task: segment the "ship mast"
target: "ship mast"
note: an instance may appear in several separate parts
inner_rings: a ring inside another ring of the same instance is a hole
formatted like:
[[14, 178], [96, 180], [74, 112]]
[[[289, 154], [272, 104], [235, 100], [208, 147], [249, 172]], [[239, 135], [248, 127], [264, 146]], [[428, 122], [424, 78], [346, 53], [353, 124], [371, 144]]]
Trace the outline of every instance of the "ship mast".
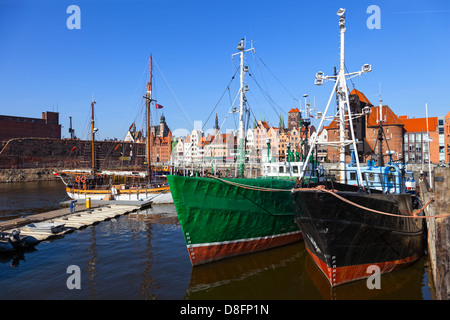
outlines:
[[[322, 131], [323, 122], [326, 118], [326, 114], [330, 105], [333, 95], [336, 94], [338, 107], [338, 112], [333, 118], [338, 118], [339, 124], [339, 141], [324, 143], [325, 144], [339, 147], [339, 165], [340, 169], [341, 183], [345, 183], [345, 146], [352, 144], [355, 154], [359, 184], [364, 189], [360, 167], [358, 153], [352, 119], [352, 115], [349, 101], [348, 90], [346, 80], [356, 76], [371, 71], [371, 66], [365, 63], [360, 71], [349, 73], [345, 73], [345, 9], [340, 8], [337, 13], [339, 17], [340, 39], [340, 55], [339, 74], [332, 76], [325, 76], [323, 72], [319, 71], [316, 75], [315, 80], [315, 85], [322, 85], [325, 80], [335, 80], [336, 82], [330, 96], [325, 110], [320, 122], [318, 132]], [[319, 135], [316, 135], [313, 141], [302, 170], [300, 180], [304, 176], [311, 152], [317, 143]], [[351, 139], [346, 141], [345, 122], [348, 121], [349, 130], [351, 134]], [[364, 109], [360, 116], [368, 113], [371, 109]]]
[[237, 50], [238, 48], [239, 52], [232, 55], [232, 56], [240, 54], [240, 105], [239, 114], [238, 149], [238, 157], [237, 162], [238, 166], [238, 170], [237, 177], [244, 177], [245, 149], [245, 137], [244, 114], [245, 96], [245, 92], [248, 91], [248, 85], [244, 86], [244, 82], [245, 72], [248, 72], [248, 67], [244, 66], [244, 52], [255, 50], [252, 48], [245, 50], [245, 40], [246, 39], [242, 38], [238, 45]]
[[146, 143], [146, 155], [147, 160], [148, 180], [149, 184], [151, 181], [151, 132], [150, 127], [151, 121], [151, 117], [150, 106], [152, 101], [152, 55], [150, 55], [150, 70], [149, 81], [147, 84], [147, 91], [146, 96], [142, 97], [146, 99], [146, 132], [147, 136]]
[[92, 101], [91, 104], [91, 131], [92, 135], [91, 140], [91, 153], [92, 171], [92, 175], [95, 175], [96, 170], [95, 165], [95, 132], [97, 131], [94, 127], [94, 104], [96, 104], [96, 101]]

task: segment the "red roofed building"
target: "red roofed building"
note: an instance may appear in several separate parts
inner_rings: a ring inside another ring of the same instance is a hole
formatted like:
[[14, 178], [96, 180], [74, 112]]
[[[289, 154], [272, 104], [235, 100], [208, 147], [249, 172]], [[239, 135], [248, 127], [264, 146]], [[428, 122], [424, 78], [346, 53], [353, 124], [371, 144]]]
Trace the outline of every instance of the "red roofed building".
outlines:
[[394, 161], [402, 159], [403, 155], [402, 153], [403, 147], [403, 138], [405, 131], [404, 124], [396, 114], [392, 110], [389, 106], [386, 105], [371, 107], [371, 112], [367, 118], [366, 127], [366, 137], [367, 141], [371, 146], [375, 155], [380, 154], [380, 145], [379, 134], [380, 120], [382, 123], [383, 133], [381, 137], [382, 138], [381, 151], [383, 155], [383, 164], [389, 163], [390, 157], [387, 153], [389, 151], [393, 152], [392, 158]]
[[297, 109], [299, 108], [291, 108], [291, 109], [288, 113], [288, 131], [290, 131], [294, 128], [302, 127], [301, 126], [301, 112]]
[[[381, 162], [378, 156], [381, 152], [383, 156], [383, 165], [390, 161], [390, 155], [386, 153], [389, 151], [393, 152], [392, 156], [393, 160], [400, 160], [403, 156], [403, 139], [405, 131], [405, 126], [401, 119], [394, 113], [388, 105], [374, 106], [372, 104], [363, 93], [355, 89], [350, 92], [349, 98], [352, 114], [356, 114], [361, 113], [363, 108], [370, 107], [371, 112], [367, 115], [353, 120], [355, 136], [359, 143], [357, 145], [359, 158], [360, 162], [366, 162], [372, 158], [377, 160], [377, 164]], [[339, 132], [338, 123], [336, 120], [331, 122], [329, 126], [325, 127], [328, 134], [328, 141], [339, 141]], [[339, 148], [332, 146], [328, 148], [328, 159], [333, 162], [337, 162], [339, 158]], [[347, 161], [350, 161], [350, 148], [346, 147]], [[346, 123], [346, 137], [350, 138], [348, 123]], [[380, 132], [380, 124], [381, 122], [383, 131]]]
[[[370, 134], [367, 130], [367, 116], [363, 116], [353, 120], [353, 128], [355, 133], [355, 137], [359, 142], [357, 145], [359, 158], [360, 162], [364, 162], [373, 155], [375, 143], [371, 143], [372, 136]], [[363, 108], [368, 107], [373, 108], [372, 104], [363, 93], [355, 89], [350, 92], [349, 99], [352, 114], [361, 114]], [[327, 130], [328, 137], [328, 141], [339, 141], [339, 124], [337, 120], [334, 120], [327, 126], [323, 128]], [[328, 146], [328, 158], [331, 162], [335, 162], [339, 161], [339, 147], [335, 146]], [[346, 138], [351, 137], [347, 121], [346, 126]], [[347, 161], [350, 161], [350, 150], [348, 146], [346, 148]]]
[[[405, 124], [404, 147], [404, 151], [405, 161], [408, 163], [428, 163], [429, 159], [433, 163], [439, 163], [439, 140], [438, 117], [428, 117], [428, 125], [429, 137], [433, 140], [429, 142], [430, 148], [428, 150], [427, 129], [427, 123], [426, 118], [408, 118], [408, 116], [400, 116], [401, 121]], [[430, 159], [427, 158], [430, 152]]]
[[160, 126], [151, 126], [150, 142], [150, 146], [151, 162], [163, 162], [168, 163], [170, 160], [172, 148], [172, 135], [171, 131], [167, 125], [165, 121], [165, 117], [163, 114], [160, 119]]

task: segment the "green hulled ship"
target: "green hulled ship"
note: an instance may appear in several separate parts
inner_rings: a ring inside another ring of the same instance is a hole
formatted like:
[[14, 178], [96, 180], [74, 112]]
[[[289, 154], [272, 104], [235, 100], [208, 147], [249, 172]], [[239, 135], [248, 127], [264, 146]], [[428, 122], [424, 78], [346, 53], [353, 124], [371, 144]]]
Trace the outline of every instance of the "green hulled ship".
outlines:
[[302, 233], [293, 218], [293, 208], [290, 193], [295, 184], [294, 181], [271, 179], [232, 178], [228, 179], [189, 177], [179, 176], [168, 176], [168, 181], [189, 254], [192, 265], [205, 263], [233, 256], [264, 250], [302, 240]]
[[295, 242], [303, 239], [302, 233], [294, 220], [294, 209], [290, 193], [295, 185], [297, 179], [305, 168], [298, 158], [294, 161], [294, 154], [289, 150], [288, 162], [271, 163], [268, 156], [268, 163], [261, 164], [261, 171], [266, 178], [244, 178], [245, 139], [244, 116], [247, 112], [245, 93], [248, 89], [244, 84], [244, 74], [250, 70], [244, 64], [244, 52], [252, 49], [244, 50], [245, 38], [238, 45], [240, 60], [240, 93], [239, 126], [237, 141], [236, 166], [237, 178], [198, 177], [172, 176], [167, 177], [175, 206], [185, 239], [192, 265], [205, 263], [233, 256], [255, 252]]

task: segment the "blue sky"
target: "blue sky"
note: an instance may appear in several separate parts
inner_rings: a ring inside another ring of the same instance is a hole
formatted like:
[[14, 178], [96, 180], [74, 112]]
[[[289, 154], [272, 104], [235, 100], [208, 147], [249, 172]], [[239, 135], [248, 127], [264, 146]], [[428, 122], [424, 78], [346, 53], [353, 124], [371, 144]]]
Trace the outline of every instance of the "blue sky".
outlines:
[[[314, 86], [314, 76], [318, 70], [331, 75], [334, 66], [338, 66], [339, 51], [339, 36], [337, 10], [341, 7], [346, 8], [346, 65], [349, 71], [359, 70], [364, 63], [371, 63], [373, 71], [349, 82], [349, 87], [362, 91], [373, 104], [377, 104], [380, 83], [383, 101], [399, 115], [407, 114], [411, 117], [425, 117], [425, 102], [428, 102], [429, 116], [445, 115], [450, 109], [448, 95], [450, 67], [450, 1], [295, 1], [175, 0], [0, 0], [0, 114], [40, 118], [43, 111], [59, 111], [63, 137], [68, 137], [69, 119], [71, 115], [77, 137], [87, 138], [91, 98], [97, 101], [95, 113], [99, 139], [123, 138], [133, 120], [141, 128], [143, 119], [141, 115], [150, 53], [154, 59], [154, 93], [172, 131], [183, 128], [190, 131], [194, 121], [205, 121], [218, 104], [205, 128], [211, 128], [216, 110], [221, 124], [239, 87], [235, 80], [229, 91], [225, 91], [238, 63], [237, 59], [230, 59], [241, 37], [254, 41], [255, 57], [249, 52], [247, 59], [252, 71], [252, 78], [246, 78], [250, 89], [248, 97], [252, 115], [278, 125], [280, 113], [286, 121], [289, 109], [304, 107], [304, 93], [320, 112], [325, 106], [333, 85]], [[68, 5], [78, 5], [81, 11], [81, 29], [69, 30], [66, 25]], [[379, 6], [381, 13], [381, 29], [368, 29], [366, 23], [370, 15], [366, 11], [371, 4]], [[235, 119], [230, 114], [224, 128], [235, 129]], [[153, 116], [153, 123], [158, 123], [161, 113], [159, 109]], [[268, 94], [274, 102], [269, 103]]]

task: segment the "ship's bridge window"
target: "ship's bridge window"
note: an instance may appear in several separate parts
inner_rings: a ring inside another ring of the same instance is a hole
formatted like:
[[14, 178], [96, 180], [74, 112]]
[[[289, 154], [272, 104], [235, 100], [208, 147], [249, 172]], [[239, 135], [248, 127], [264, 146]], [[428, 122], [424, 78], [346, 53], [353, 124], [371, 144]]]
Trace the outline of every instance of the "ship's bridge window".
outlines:
[[298, 173], [298, 165], [297, 167], [296, 165], [292, 167], [293, 171], [293, 173]]
[[350, 180], [356, 180], [356, 172], [350, 172]]
[[279, 173], [284, 173], [284, 168], [285, 167], [281, 166], [279, 168]]
[[389, 173], [388, 176], [388, 181], [390, 182], [394, 182], [395, 180], [395, 174], [393, 173]]

